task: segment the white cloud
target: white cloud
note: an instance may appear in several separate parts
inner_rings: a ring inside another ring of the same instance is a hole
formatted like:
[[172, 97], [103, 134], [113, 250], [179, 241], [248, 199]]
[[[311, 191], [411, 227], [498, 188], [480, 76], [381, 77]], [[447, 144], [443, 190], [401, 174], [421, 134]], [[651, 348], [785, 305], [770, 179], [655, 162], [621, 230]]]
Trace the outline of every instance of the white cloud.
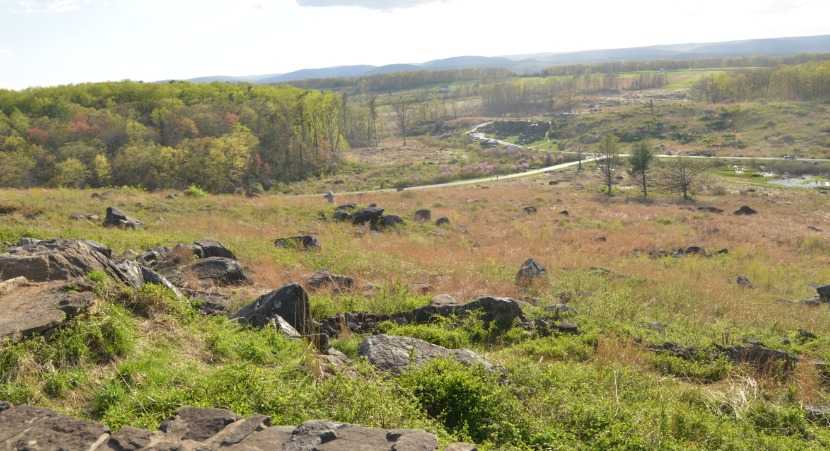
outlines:
[[78, 10], [91, 3], [92, 0], [17, 0], [14, 11], [28, 14], [37, 13], [64, 13]]
[[360, 7], [369, 9], [382, 10], [387, 10], [416, 7], [423, 4], [432, 3], [446, 0], [296, 0], [300, 6], [311, 7], [323, 7], [346, 6]]

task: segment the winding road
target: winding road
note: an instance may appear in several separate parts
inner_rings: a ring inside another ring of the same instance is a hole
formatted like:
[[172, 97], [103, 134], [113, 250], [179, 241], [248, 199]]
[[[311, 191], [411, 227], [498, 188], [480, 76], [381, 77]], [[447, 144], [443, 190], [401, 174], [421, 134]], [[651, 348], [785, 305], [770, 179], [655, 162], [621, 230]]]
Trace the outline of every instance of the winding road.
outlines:
[[[416, 191], [447, 188], [512, 180], [565, 170], [579, 165], [579, 160], [531, 170], [510, 174], [455, 181], [451, 182], [407, 187], [403, 189], [393, 188], [359, 191], [330, 193], [336, 195], [355, 195], [381, 193], [388, 193], [402, 191]], [[672, 155], [664, 154], [657, 154], [655, 158], [666, 159], [674, 159], [682, 157], [692, 159], [734, 161], [791, 161], [825, 163], [830, 163], [830, 159], [796, 159], [781, 157], [709, 156]], [[499, 145], [511, 148], [524, 149], [527, 147], [486, 136], [480, 129], [494, 122], [490, 121], [478, 125], [466, 133], [474, 140], [492, 145]], [[588, 158], [583, 159], [582, 163], [596, 162], [602, 158], [590, 153]], [[296, 196], [303, 197], [321, 196], [325, 194], [302, 194]], [[627, 157], [627, 154], [621, 154], [620, 157]], [[573, 152], [559, 152], [573, 154]]]

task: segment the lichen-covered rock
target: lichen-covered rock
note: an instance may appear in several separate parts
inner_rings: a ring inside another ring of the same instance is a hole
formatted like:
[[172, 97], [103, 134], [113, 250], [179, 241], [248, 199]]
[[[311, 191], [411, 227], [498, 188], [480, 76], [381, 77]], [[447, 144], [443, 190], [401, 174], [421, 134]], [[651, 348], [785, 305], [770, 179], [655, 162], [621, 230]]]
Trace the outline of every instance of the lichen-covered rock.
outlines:
[[18, 285], [16, 288], [0, 294], [0, 341], [5, 338], [14, 338], [27, 337], [49, 331], [82, 313], [86, 311], [94, 304], [96, 297], [93, 292], [70, 290], [66, 283], [54, 282], [52, 283], [30, 284]]
[[378, 369], [398, 374], [410, 368], [418, 366], [435, 359], [452, 359], [467, 365], [480, 365], [489, 370], [494, 370], [494, 365], [472, 351], [464, 349], [449, 349], [415, 338], [384, 335], [376, 335], [366, 338], [359, 346], [358, 353]]

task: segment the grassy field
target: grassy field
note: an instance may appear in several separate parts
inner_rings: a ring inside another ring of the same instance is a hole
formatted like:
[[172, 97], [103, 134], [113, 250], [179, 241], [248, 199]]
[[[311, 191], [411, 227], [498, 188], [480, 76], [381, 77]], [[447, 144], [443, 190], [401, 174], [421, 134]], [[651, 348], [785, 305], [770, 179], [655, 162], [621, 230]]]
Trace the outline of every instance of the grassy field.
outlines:
[[[289, 281], [304, 281], [314, 270], [325, 269], [355, 277], [359, 287], [348, 293], [315, 292], [310, 299], [317, 319], [345, 311], [396, 312], [428, 304], [432, 295], [446, 292], [464, 301], [485, 293], [524, 300], [530, 317], [542, 316], [546, 306], [566, 302], [576, 310], [568, 318], [580, 326], [580, 335], [530, 336], [518, 328], [496, 334], [474, 320], [418, 326], [384, 326], [387, 333], [419, 337], [448, 347], [471, 347], [508, 370], [503, 379], [442, 361], [396, 377], [384, 376], [356, 359], [353, 371], [327, 376], [311, 348], [272, 332], [243, 329], [223, 318], [204, 318], [158, 289], [127, 293], [95, 275], [103, 301], [95, 311], [50, 337], [0, 345], [0, 399], [45, 406], [75, 415], [100, 419], [116, 428], [127, 425], [154, 427], [181, 404], [226, 407], [243, 414], [258, 412], [273, 415], [277, 424], [294, 424], [310, 418], [325, 418], [374, 426], [427, 428], [445, 441], [468, 440], [484, 444], [484, 449], [822, 449], [830, 447], [830, 430], [804, 415], [803, 406], [830, 403], [816, 360], [830, 360], [830, 319], [826, 307], [792, 303], [815, 295], [811, 285], [830, 282], [829, 198], [813, 190], [789, 190], [747, 184], [742, 178], [713, 175], [694, 203], [684, 203], [665, 193], [641, 203], [627, 180], [610, 200], [599, 193], [600, 183], [593, 171], [561, 173], [506, 183], [433, 191], [339, 197], [336, 202], [376, 203], [409, 221], [401, 228], [383, 233], [318, 219], [319, 212], [331, 213], [332, 207], [321, 198], [215, 196], [168, 199], [165, 194], [123, 189], [108, 192], [104, 201], [91, 198], [92, 191], [60, 190], [0, 191], [0, 204], [19, 209], [0, 218], [0, 242], [11, 243], [24, 236], [95, 239], [121, 252], [208, 238], [218, 239], [236, 252], [255, 282], [232, 293], [238, 306]], [[668, 342], [704, 349], [749, 341], [798, 354], [800, 361], [793, 372], [761, 371], [702, 353], [692, 360], [650, 351], [648, 347]], [[101, 213], [107, 205], [117, 206], [147, 223], [143, 231], [121, 231], [68, 219], [72, 213]], [[312, 253], [273, 248], [273, 239], [301, 232], [317, 234], [323, 249]], [[529, 289], [518, 288], [513, 280], [520, 264], [531, 256], [547, 267], [547, 279]], [[693, 246], [730, 251], [726, 255], [651, 258], [647, 252]], [[450, 227], [415, 224], [411, 216], [422, 207], [453, 221]], [[354, 358], [360, 337], [344, 336], [333, 345]], [[760, 212], [745, 218], [730, 213], [745, 204]], [[154, 305], [151, 314], [139, 315], [129, 307], [139, 304]], [[722, 208], [724, 215], [698, 211], [700, 205]], [[750, 279], [752, 288], [736, 285], [738, 275]], [[522, 212], [525, 205], [539, 209], [534, 216]]]

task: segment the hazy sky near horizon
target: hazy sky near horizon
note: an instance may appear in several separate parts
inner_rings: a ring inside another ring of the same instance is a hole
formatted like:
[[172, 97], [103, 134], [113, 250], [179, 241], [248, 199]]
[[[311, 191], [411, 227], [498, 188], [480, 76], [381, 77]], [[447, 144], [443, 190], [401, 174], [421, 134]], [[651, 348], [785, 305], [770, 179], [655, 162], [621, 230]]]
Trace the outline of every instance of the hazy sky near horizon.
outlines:
[[0, 88], [19, 88], [79, 82], [128, 79], [151, 81], [214, 75], [248, 75], [290, 72], [298, 69], [341, 65], [411, 63], [462, 55], [494, 56], [546, 52], [557, 52], [679, 43], [829, 34], [830, 0], [704, 0], [678, 2], [662, 0], [592, 0], [570, 1], [538, 0], [0, 0]]

